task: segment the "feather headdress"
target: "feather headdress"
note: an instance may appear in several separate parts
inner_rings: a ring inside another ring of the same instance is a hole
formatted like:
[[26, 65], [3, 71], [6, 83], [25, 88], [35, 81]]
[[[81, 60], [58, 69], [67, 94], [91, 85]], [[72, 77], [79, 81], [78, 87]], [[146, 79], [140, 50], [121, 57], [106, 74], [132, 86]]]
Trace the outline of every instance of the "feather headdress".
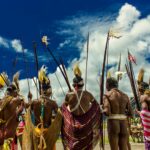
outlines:
[[139, 85], [141, 82], [143, 82], [144, 75], [144, 71], [145, 72], [143, 68], [141, 68], [138, 75], [138, 81], [137, 81]]
[[82, 76], [81, 78], [82, 74], [81, 71], [78, 65], [79, 64], [75, 64], [74, 69], [73, 69], [75, 77], [74, 77], [73, 81], [73, 85], [76, 89], [80, 87], [83, 87], [84, 83], [83, 82]]
[[6, 73], [4, 72], [0, 74], [0, 83], [1, 87], [4, 87], [8, 82], [8, 77]]
[[43, 36], [42, 39], [42, 43], [43, 43], [47, 46], [49, 44], [48, 41], [49, 40], [47, 36]]
[[19, 87], [19, 81], [20, 71], [16, 72], [13, 76], [13, 80], [12, 84], [14, 84], [19, 92], [20, 88]]
[[111, 72], [109, 70], [107, 73], [107, 78], [110, 78], [111, 76]]
[[50, 81], [46, 74], [47, 72], [47, 68], [44, 64], [39, 71], [38, 74], [38, 78], [41, 84], [42, 83], [46, 83], [46, 84], [50, 82]]
[[74, 71], [74, 75], [77, 76], [81, 77], [82, 73], [78, 65], [79, 64], [75, 64], [73, 71]]

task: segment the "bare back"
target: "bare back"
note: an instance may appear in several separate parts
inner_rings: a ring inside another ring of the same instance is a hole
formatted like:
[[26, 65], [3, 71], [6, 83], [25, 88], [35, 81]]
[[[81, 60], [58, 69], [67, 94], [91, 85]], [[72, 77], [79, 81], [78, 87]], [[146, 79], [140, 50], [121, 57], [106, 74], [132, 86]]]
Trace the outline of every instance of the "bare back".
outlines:
[[[48, 99], [44, 99], [44, 116], [43, 121], [44, 123], [44, 127], [48, 127], [51, 123], [52, 115], [53, 110], [56, 114], [58, 107], [55, 101]], [[40, 122], [41, 111], [42, 99], [38, 100], [33, 100], [31, 106], [31, 110], [33, 110], [35, 117], [35, 125], [38, 125]]]
[[76, 115], [81, 115], [85, 113], [90, 109], [92, 101], [94, 101], [94, 97], [93, 96], [90, 92], [86, 91], [82, 91], [80, 89], [77, 93], [77, 94], [76, 96], [75, 92], [68, 93], [66, 96], [65, 100], [66, 104], [67, 102], [71, 111], [75, 106], [76, 108], [76, 106], [78, 102], [77, 96], [78, 94], [79, 100], [81, 96], [80, 104], [78, 108], [74, 111], [72, 112]]
[[[11, 98], [13, 99], [9, 101], [2, 110], [1, 112], [0, 110], [0, 118], [5, 118], [3, 119], [7, 120], [12, 116], [14, 115], [12, 114], [15, 114], [17, 110], [17, 107], [21, 105], [22, 101], [21, 99], [17, 98]], [[0, 106], [2, 106], [2, 103], [3, 105], [6, 99], [4, 99], [0, 101]]]
[[17, 129], [18, 123], [19, 123], [17, 119], [18, 115], [22, 110], [23, 109], [22, 107], [22, 103], [23, 101], [21, 99], [17, 98], [13, 98], [8, 101], [7, 100], [9, 99], [5, 98], [2, 101], [1, 99], [0, 106], [1, 109], [0, 114], [0, 119], [2, 119], [5, 123], [0, 125], [0, 142], [1, 140], [0, 144], [3, 144], [3, 140], [11, 137], [14, 137], [16, 132], [16, 127]]
[[109, 114], [125, 114], [127, 110], [128, 111], [130, 115], [132, 113], [131, 110], [132, 112], [130, 105], [128, 96], [119, 90], [117, 89], [112, 89], [112, 90], [107, 92], [104, 98], [104, 107], [109, 107]]
[[146, 94], [142, 95], [140, 97], [140, 103], [146, 103], [146, 104], [148, 108], [149, 111], [150, 109], [150, 96]]

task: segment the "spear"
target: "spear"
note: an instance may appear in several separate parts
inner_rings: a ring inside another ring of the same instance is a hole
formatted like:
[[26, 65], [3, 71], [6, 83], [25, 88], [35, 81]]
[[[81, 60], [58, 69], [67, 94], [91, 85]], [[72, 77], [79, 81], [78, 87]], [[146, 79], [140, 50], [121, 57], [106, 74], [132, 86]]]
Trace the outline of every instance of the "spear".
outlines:
[[64, 78], [69, 89], [70, 92], [71, 90], [71, 88], [67, 80], [66, 76], [64, 72], [60, 66], [59, 62], [57, 60], [52, 52], [48, 46], [47, 43], [42, 41], [42, 42], [45, 46], [47, 50], [52, 57], [59, 68]]
[[[34, 52], [35, 61], [36, 65], [37, 75], [38, 76], [38, 73], [39, 67], [38, 62], [37, 49], [36, 50], [37, 46], [36, 42], [33, 42], [33, 46]], [[40, 80], [39, 82], [39, 92], [41, 96], [41, 91]], [[37, 78], [38, 81], [38, 77]], [[36, 82], [36, 84], [37, 84], [37, 83]]]
[[[59, 84], [62, 91], [62, 93], [65, 97], [65, 93], [62, 86], [60, 81], [56, 72], [54, 73], [58, 82], [58, 84]], [[52, 68], [54, 69], [54, 67], [51, 63], [49, 59], [48, 60], [48, 61]], [[46, 53], [48, 51], [43, 51]]]
[[[121, 67], [121, 52], [120, 55], [118, 65], [118, 73], [120, 71]], [[117, 77], [117, 81], [119, 82], [120, 78], [119, 74]]]
[[26, 70], [27, 82], [29, 92], [30, 94], [30, 88], [29, 81], [28, 76], [29, 78], [28, 74], [28, 70], [27, 67], [28, 69], [27, 65], [27, 61], [25, 55], [24, 48], [22, 48], [23, 56], [25, 66]]
[[88, 61], [88, 57], [89, 45], [89, 33], [88, 31], [87, 42], [87, 53], [86, 62], [86, 66], [85, 79], [85, 92], [86, 90], [87, 78], [87, 71]]
[[34, 83], [36, 88], [36, 92], [37, 98], [38, 100], [38, 93], [39, 89], [38, 88], [37, 83], [34, 79], [33, 77], [32, 79]]
[[[102, 73], [100, 83], [100, 103], [102, 106], [103, 102], [104, 88], [104, 74], [106, 61], [106, 57], [109, 43], [109, 32], [108, 30], [107, 36], [105, 48], [103, 60]], [[101, 115], [100, 127], [101, 129], [101, 143], [100, 144], [102, 145], [100, 145], [102, 149], [104, 149], [104, 145], [103, 132], [103, 115]]]
[[[139, 97], [137, 93], [137, 89], [135, 83], [136, 85], [135, 81], [133, 67], [131, 62], [129, 59], [128, 64], [128, 66], [126, 63], [126, 68], [128, 76], [130, 80], [131, 87], [133, 92], [135, 101], [137, 106], [137, 108], [140, 112], [140, 107], [139, 100], [140, 102]], [[128, 50], [128, 59], [130, 54]]]
[[12, 61], [12, 67], [13, 65], [12, 70], [12, 75], [13, 77], [14, 68], [16, 67], [17, 63], [18, 56], [15, 56], [17, 57], [13, 60]]
[[71, 91], [71, 87], [69, 81], [67, 73], [65, 68], [64, 63], [61, 57], [60, 60], [64, 74], [65, 74], [66, 81], [68, 85], [70, 91]]

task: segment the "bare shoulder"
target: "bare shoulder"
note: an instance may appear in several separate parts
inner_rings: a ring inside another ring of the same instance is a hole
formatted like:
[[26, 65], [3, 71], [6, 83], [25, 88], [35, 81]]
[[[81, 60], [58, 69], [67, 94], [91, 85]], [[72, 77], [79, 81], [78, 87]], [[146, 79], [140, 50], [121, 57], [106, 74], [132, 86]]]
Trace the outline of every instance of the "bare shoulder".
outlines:
[[47, 101], [45, 101], [45, 103], [47, 106], [54, 107], [58, 107], [58, 106], [55, 100], [50, 99]]
[[129, 98], [127, 94], [120, 90], [118, 91], [120, 91], [120, 95], [122, 98], [124, 100], [128, 102], [129, 102]]
[[109, 90], [111, 91], [106, 91], [106, 94], [105, 92], [104, 96], [109, 97], [113, 96], [112, 95], [113, 93], [113, 95], [117, 93], [113, 90]]
[[93, 97], [92, 93], [88, 91], [84, 91], [84, 94], [92, 98], [93, 98]]
[[122, 97], [121, 98], [128, 101], [129, 99], [128, 95], [121, 91], [122, 90], [116, 89], [112, 89], [112, 90], [107, 92], [107, 94], [106, 92], [107, 96], [111, 98], [111, 97], [114, 98], [118, 97], [118, 98]]
[[42, 104], [41, 103], [39, 100], [35, 99], [36, 100], [32, 100], [31, 104], [31, 108], [33, 108], [34, 106], [34, 108]]
[[40, 103], [37, 99], [33, 99], [35, 100], [32, 100], [31, 104], [36, 104]]
[[140, 97], [140, 101], [141, 103], [145, 101], [150, 101], [150, 97], [147, 95], [141, 95]]
[[15, 97], [14, 99], [13, 97], [10, 103], [14, 103], [21, 104], [23, 101], [24, 100], [18, 97]]

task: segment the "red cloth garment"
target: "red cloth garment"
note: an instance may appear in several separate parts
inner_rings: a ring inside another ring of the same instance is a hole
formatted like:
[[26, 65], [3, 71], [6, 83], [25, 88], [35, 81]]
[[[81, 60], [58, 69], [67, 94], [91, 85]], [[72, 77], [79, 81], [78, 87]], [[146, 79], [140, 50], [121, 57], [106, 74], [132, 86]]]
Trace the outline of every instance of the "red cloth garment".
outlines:
[[62, 109], [63, 120], [62, 127], [62, 137], [63, 145], [65, 149], [74, 150], [82, 150], [80, 149], [88, 150], [92, 150], [95, 144], [99, 140], [100, 132], [100, 108], [98, 103], [97, 103], [95, 99], [90, 109], [89, 110], [89, 111], [82, 115], [78, 116], [75, 115], [68, 110], [65, 104], [63, 104]]
[[144, 133], [144, 136], [146, 140], [150, 141], [150, 111], [146, 110], [143, 109], [140, 114], [142, 121]]

